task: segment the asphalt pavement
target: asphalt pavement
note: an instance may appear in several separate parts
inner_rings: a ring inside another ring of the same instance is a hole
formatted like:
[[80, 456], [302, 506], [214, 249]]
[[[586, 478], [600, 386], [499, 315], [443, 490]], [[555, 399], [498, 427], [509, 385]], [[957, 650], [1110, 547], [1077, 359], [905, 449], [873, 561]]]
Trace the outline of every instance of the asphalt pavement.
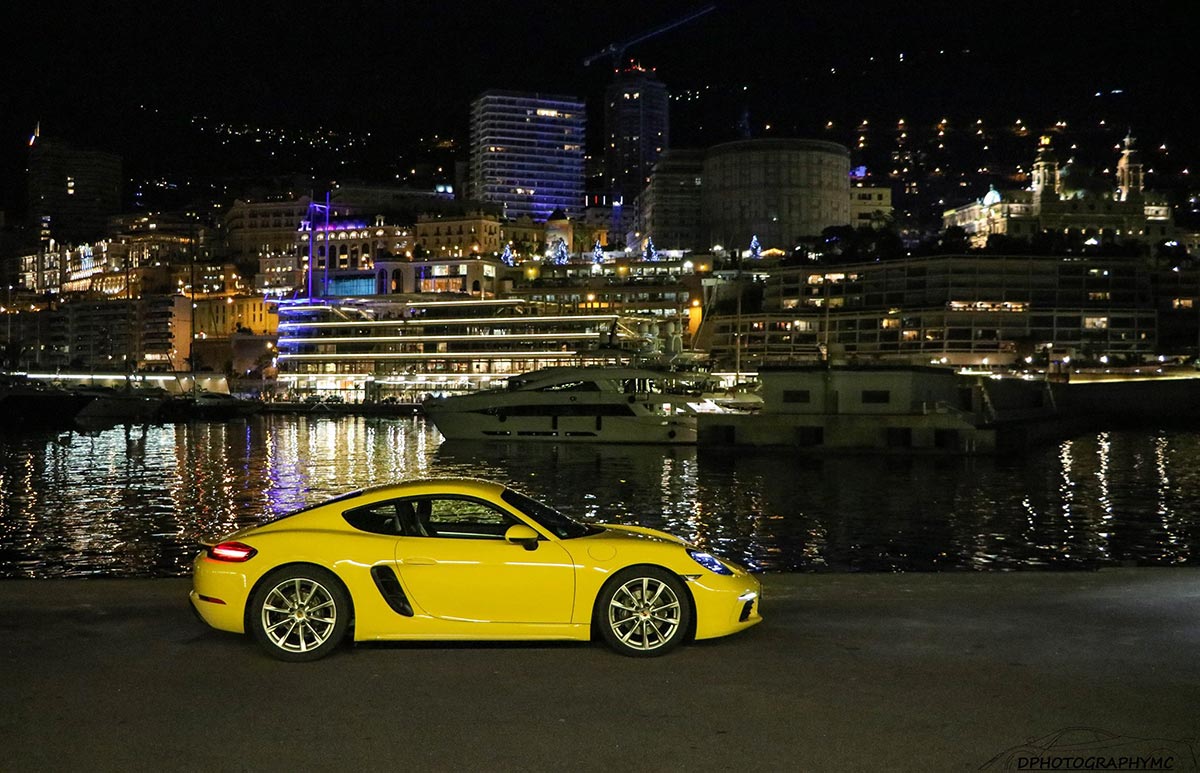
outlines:
[[1072, 728], [1091, 728], [1132, 743], [1100, 752], [1077, 746], [1072, 753], [1113, 758], [1141, 738], [1172, 754], [1172, 769], [1188, 769], [1200, 730], [1200, 576], [1194, 568], [1143, 568], [1076, 572], [766, 575], [762, 624], [734, 637], [692, 644], [664, 658], [642, 660], [616, 656], [597, 644], [399, 644], [346, 646], [318, 663], [286, 664], [269, 659], [246, 637], [207, 630], [186, 605], [189, 580], [0, 580], [0, 770], [290, 770], [739, 770], [976, 770], [1000, 753]]

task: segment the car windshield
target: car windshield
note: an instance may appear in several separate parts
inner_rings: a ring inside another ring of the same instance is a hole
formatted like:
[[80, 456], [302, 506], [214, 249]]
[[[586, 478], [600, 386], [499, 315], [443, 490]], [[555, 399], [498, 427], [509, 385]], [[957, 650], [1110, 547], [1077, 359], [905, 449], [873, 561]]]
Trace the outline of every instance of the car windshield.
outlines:
[[568, 539], [586, 536], [604, 531], [599, 527], [578, 522], [548, 506], [514, 490], [506, 488], [500, 495], [503, 500], [561, 539]]

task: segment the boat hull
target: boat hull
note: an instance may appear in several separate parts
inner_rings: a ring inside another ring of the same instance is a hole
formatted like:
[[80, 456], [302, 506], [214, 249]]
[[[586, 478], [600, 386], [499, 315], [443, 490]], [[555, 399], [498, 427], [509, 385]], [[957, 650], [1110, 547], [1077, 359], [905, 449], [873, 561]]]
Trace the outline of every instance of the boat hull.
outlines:
[[193, 401], [188, 412], [189, 418], [222, 421], [249, 417], [261, 411], [262, 405], [254, 401], [232, 398], [225, 400], [207, 400], [202, 397]]
[[98, 422], [108, 421], [117, 422], [125, 421], [144, 422], [154, 420], [163, 404], [163, 398], [119, 394], [107, 395], [97, 395], [94, 400], [77, 414], [77, 420], [85, 422], [91, 421]]
[[697, 440], [697, 417], [690, 415], [664, 416], [610, 416], [606, 415], [540, 416], [517, 416], [482, 412], [447, 410], [426, 406], [425, 413], [447, 440], [496, 440], [529, 442], [655, 444], [695, 444]]
[[60, 391], [24, 389], [0, 389], [0, 433], [11, 430], [70, 428], [78, 415], [94, 398]]

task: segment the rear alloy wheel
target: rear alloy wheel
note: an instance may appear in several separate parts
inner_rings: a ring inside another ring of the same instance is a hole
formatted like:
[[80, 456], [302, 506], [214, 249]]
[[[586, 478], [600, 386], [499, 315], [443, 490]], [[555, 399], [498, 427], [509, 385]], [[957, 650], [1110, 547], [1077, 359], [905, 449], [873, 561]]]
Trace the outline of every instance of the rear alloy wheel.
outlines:
[[266, 577], [252, 598], [249, 621], [255, 638], [268, 653], [277, 659], [294, 662], [315, 660], [326, 655], [336, 647], [344, 637], [350, 617], [350, 603], [338, 579], [326, 570], [309, 566], [295, 566], [277, 569]]
[[655, 567], [630, 567], [618, 573], [607, 583], [600, 595], [597, 611], [597, 621], [601, 635], [608, 645], [621, 654], [638, 657], [661, 656], [682, 643], [691, 622], [690, 601], [681, 581], [671, 573]]

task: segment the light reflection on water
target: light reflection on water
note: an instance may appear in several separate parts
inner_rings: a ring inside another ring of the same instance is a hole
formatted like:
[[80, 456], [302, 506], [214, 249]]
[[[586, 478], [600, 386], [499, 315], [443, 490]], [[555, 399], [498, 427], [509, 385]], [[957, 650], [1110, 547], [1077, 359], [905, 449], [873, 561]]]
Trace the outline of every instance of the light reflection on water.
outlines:
[[664, 528], [759, 569], [858, 571], [1091, 567], [1118, 562], [1176, 564], [1196, 561], [1200, 504], [1195, 498], [1200, 434], [1120, 430], [1084, 436], [1013, 459], [955, 459], [864, 456], [811, 457], [776, 451], [721, 453], [674, 447], [529, 444], [443, 444], [437, 431], [420, 419], [271, 417], [240, 422], [133, 427], [0, 439], [0, 577], [63, 576], [166, 576], [186, 574], [198, 540], [259, 522], [355, 488], [430, 475], [467, 475], [505, 481], [579, 518]]

